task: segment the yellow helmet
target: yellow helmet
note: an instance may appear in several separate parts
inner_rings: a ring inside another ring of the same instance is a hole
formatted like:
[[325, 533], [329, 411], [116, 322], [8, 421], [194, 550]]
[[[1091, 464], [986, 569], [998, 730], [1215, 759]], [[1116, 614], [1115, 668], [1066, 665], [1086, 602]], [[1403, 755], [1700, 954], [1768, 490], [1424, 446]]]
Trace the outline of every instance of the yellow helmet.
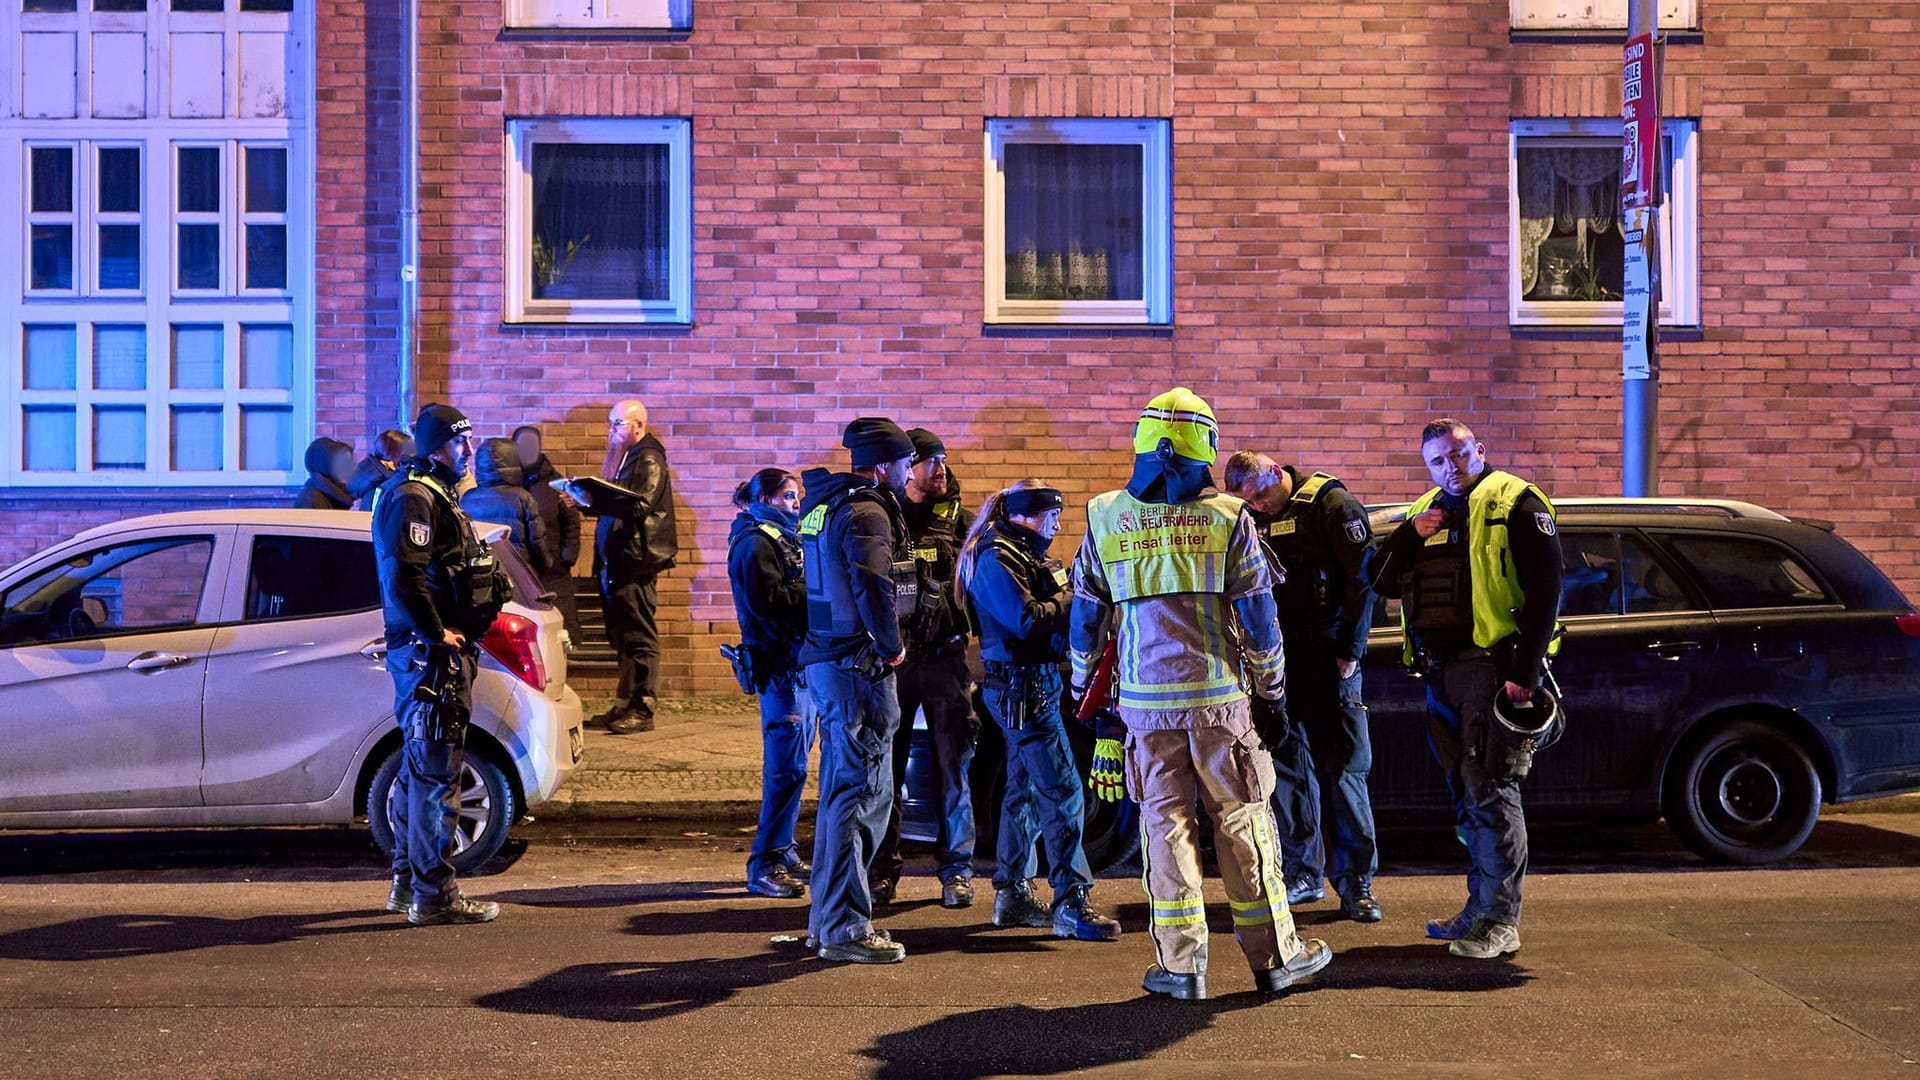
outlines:
[[1187, 387], [1177, 387], [1152, 399], [1142, 413], [1136, 429], [1134, 447], [1136, 455], [1156, 452], [1162, 439], [1170, 440], [1174, 454], [1211, 465], [1217, 458], [1217, 426], [1213, 412], [1207, 403]]

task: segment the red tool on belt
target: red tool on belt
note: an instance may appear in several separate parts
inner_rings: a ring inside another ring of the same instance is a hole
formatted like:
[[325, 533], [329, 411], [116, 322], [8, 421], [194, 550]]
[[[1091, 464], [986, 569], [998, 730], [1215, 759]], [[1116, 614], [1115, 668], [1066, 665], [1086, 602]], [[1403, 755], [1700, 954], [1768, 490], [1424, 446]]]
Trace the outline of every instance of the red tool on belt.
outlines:
[[1097, 728], [1095, 714], [1112, 706], [1117, 663], [1117, 636], [1109, 640], [1087, 688], [1077, 705], [1076, 719], [1090, 728]]

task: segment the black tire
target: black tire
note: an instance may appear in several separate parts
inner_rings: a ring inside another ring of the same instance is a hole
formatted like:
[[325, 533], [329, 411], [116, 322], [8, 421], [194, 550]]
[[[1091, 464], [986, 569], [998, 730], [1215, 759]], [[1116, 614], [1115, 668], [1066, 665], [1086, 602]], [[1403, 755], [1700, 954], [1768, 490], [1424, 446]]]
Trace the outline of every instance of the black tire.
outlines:
[[[1140, 841], [1138, 805], [1126, 796], [1112, 803], [1099, 800], [1086, 791], [1083, 823], [1083, 845], [1091, 870], [1097, 874], [1129, 859], [1137, 853]], [[1080, 775], [1084, 778], [1090, 770], [1095, 740], [1092, 733], [1070, 720], [1068, 724], [1069, 737]]]
[[[456, 826], [456, 850], [450, 861], [458, 875], [473, 875], [501, 850], [517, 812], [514, 790], [503, 769], [492, 758], [470, 746], [466, 754], [461, 779], [462, 801], [460, 819]], [[368, 823], [375, 843], [383, 855], [392, 856], [394, 831], [389, 811], [389, 797], [403, 758], [403, 747], [395, 749], [375, 772], [367, 795]]]
[[1665, 812], [1669, 826], [1690, 849], [1708, 860], [1745, 865], [1779, 862], [1789, 857], [1803, 844], [1817, 822], [1823, 791], [1819, 772], [1804, 748], [1788, 733], [1758, 720], [1734, 719], [1685, 741], [1671, 765], [1665, 792]]

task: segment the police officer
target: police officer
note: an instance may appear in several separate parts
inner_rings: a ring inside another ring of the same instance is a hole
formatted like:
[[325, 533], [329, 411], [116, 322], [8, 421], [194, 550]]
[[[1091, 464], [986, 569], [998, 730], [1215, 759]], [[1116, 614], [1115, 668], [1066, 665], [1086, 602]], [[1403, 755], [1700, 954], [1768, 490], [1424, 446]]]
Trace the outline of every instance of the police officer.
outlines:
[[1383, 595], [1402, 598], [1407, 665], [1427, 681], [1430, 745], [1447, 778], [1457, 821], [1469, 852], [1468, 899], [1453, 918], [1428, 922], [1428, 936], [1449, 941], [1452, 954], [1481, 960], [1516, 953], [1528, 843], [1517, 773], [1495, 742], [1493, 711], [1497, 694], [1517, 705], [1528, 704], [1542, 684], [1547, 658], [1554, 649], [1563, 570], [1552, 505], [1539, 488], [1510, 473], [1487, 469], [1486, 448], [1463, 422], [1442, 417], [1421, 432], [1422, 457], [1436, 486], [1411, 505], [1407, 518], [1382, 548], [1374, 584]]
[[872, 924], [873, 903], [868, 880], [872, 858], [890, 810], [894, 737], [900, 718], [894, 671], [907, 659], [898, 620], [912, 615], [918, 579], [898, 498], [906, 483], [913, 448], [904, 431], [886, 418], [862, 417], [849, 424], [841, 441], [850, 453], [852, 471], [835, 475], [819, 468], [805, 473], [800, 529], [806, 586], [808, 634], [798, 657], [820, 719], [821, 759], [809, 923], [810, 944], [822, 959], [859, 963], [894, 963], [904, 959], [905, 950]]
[[969, 777], [978, 731], [971, 700], [967, 653], [968, 622], [959, 614], [954, 588], [956, 554], [975, 517], [962, 505], [959, 482], [948, 466], [945, 445], [931, 430], [917, 427], [906, 432], [914, 450], [901, 505], [920, 575], [918, 603], [906, 626], [907, 659], [896, 672], [901, 719], [893, 753], [893, 790], [896, 794], [888, 827], [873, 862], [871, 889], [876, 904], [892, 902], [904, 864], [900, 854], [902, 808], [897, 797], [905, 782], [915, 714], [925, 709], [931, 762], [938, 786], [937, 872], [942, 884], [942, 906], [961, 909], [973, 904], [972, 863], [976, 834]]
[[430, 404], [421, 411], [412, 429], [420, 457], [407, 459], [383, 487], [373, 518], [373, 534], [385, 619], [386, 666], [396, 685], [396, 718], [405, 733], [403, 760], [389, 800], [394, 830], [392, 884], [386, 910], [405, 913], [412, 926], [486, 922], [498, 917], [498, 904], [467, 899], [456, 885], [450, 861], [458, 812], [458, 792], [477, 643], [506, 599], [507, 585], [453, 495], [473, 458], [470, 422], [448, 404]]
[[[1135, 470], [1126, 488], [1096, 496], [1088, 507], [1088, 530], [1074, 566], [1071, 644], [1076, 698], [1081, 696], [1117, 622], [1117, 703], [1125, 728], [1126, 787], [1140, 805], [1143, 861], [1157, 961], [1143, 979], [1146, 991], [1188, 1000], [1206, 997], [1207, 935], [1195, 806], [1196, 797], [1214, 823], [1217, 855], [1240, 944], [1261, 991], [1275, 993], [1328, 964], [1332, 954], [1323, 941], [1299, 939], [1286, 900], [1271, 810], [1274, 776], [1242, 679], [1251, 680], [1266, 727], [1276, 727], [1284, 715], [1284, 657], [1273, 597], [1275, 575], [1242, 501], [1215, 491], [1209, 467], [1217, 456], [1217, 425], [1209, 405], [1189, 389], [1176, 388], [1151, 400], [1135, 428]], [[1100, 798], [1115, 797], [1120, 766], [1112, 739], [1097, 743], [1092, 784]]]
[[[980, 633], [986, 706], [1005, 737], [1006, 781], [998, 838], [993, 925], [1051, 928], [1056, 937], [1095, 941], [1118, 940], [1122, 927], [1087, 903], [1092, 879], [1082, 843], [1083, 792], [1060, 710], [1070, 596], [1061, 564], [1047, 556], [1065, 503], [1059, 490], [1030, 478], [989, 497], [959, 556], [958, 578], [967, 609]], [[1053, 895], [1051, 910], [1032, 897], [1030, 882], [1036, 870], [1035, 841], [1044, 843]]]
[[1366, 711], [1361, 698], [1360, 660], [1366, 648], [1373, 594], [1364, 566], [1373, 541], [1366, 509], [1334, 476], [1319, 471], [1307, 477], [1263, 454], [1241, 450], [1230, 459], [1224, 477], [1228, 491], [1246, 501], [1282, 579], [1275, 594], [1285, 646], [1288, 711], [1294, 722], [1273, 755], [1278, 784], [1274, 801], [1291, 905], [1323, 899], [1323, 876], [1331, 876], [1345, 917], [1362, 922], [1377, 922], [1384, 916], [1371, 891], [1377, 866], [1377, 843], [1368, 787], [1371, 753]]

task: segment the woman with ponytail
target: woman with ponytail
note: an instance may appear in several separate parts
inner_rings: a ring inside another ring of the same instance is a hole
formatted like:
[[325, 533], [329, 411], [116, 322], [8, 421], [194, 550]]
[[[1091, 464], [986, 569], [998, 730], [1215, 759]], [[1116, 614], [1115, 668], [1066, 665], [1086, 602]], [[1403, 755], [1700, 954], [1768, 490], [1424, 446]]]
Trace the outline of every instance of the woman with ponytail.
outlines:
[[[1070, 595], [1060, 563], [1047, 557], [1064, 505], [1062, 493], [1039, 480], [1027, 478], [989, 497], [957, 557], [957, 591], [978, 628], [985, 671], [984, 701], [1007, 741], [1006, 787], [998, 838], [993, 926], [1050, 928], [1056, 937], [1094, 941], [1115, 941], [1121, 934], [1119, 923], [1095, 910], [1087, 900], [1093, 882], [1081, 839], [1084, 793], [1064, 725], [1061, 702]], [[1037, 868], [1035, 843], [1045, 844], [1052, 890], [1052, 908], [1040, 905], [1029, 884]]]
[[815, 735], [815, 717], [796, 656], [808, 629], [801, 545], [797, 533], [801, 486], [798, 477], [782, 469], [761, 469], [735, 490], [734, 503], [740, 510], [729, 537], [728, 573], [750, 681], [759, 699], [763, 736], [763, 804], [746, 872], [751, 893], [782, 899], [803, 897], [811, 869], [799, 856], [795, 835], [808, 758]]

